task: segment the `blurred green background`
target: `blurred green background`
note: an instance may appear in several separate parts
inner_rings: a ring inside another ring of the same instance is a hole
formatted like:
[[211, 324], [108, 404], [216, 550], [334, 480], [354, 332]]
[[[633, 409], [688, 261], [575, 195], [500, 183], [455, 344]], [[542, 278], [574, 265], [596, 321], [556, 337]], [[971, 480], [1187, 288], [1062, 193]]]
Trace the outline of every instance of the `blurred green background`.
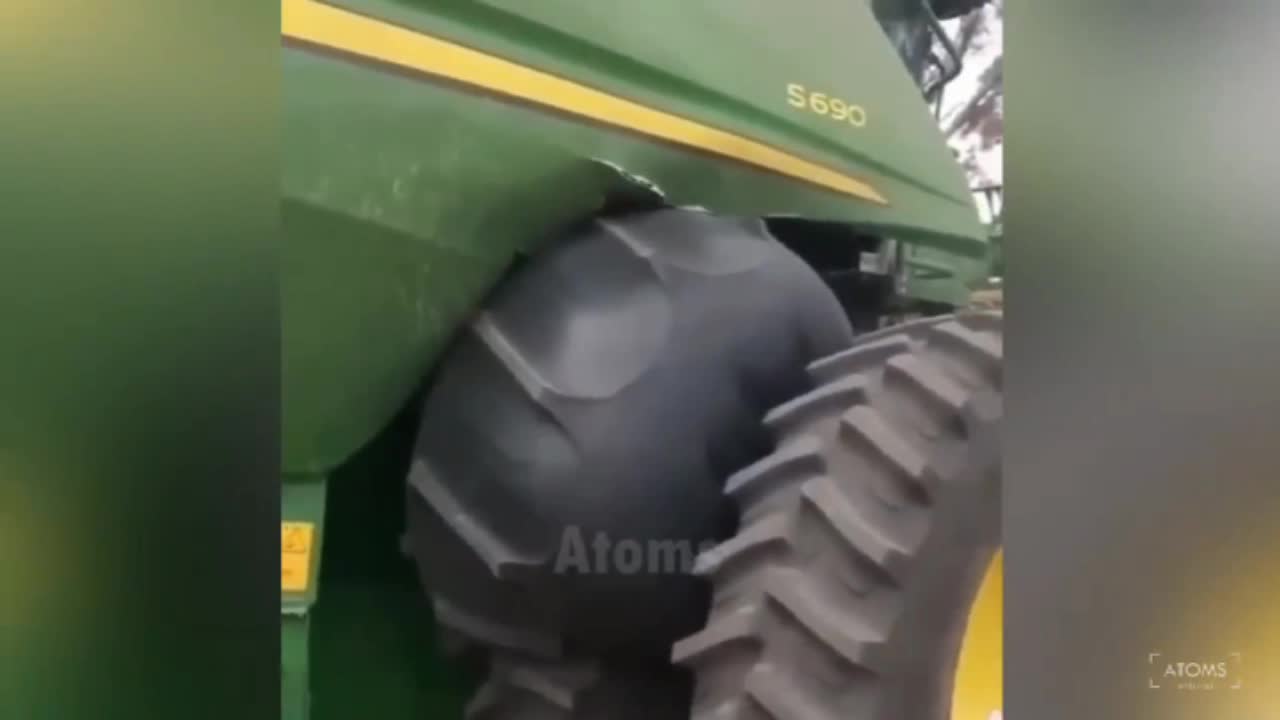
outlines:
[[271, 718], [278, 713], [277, 487], [279, 403], [276, 261], [277, 9], [271, 4], [113, 3], [7, 0], [0, 11], [0, 719], [21, 720], [96, 718]]
[[[1006, 618], [1006, 717], [1045, 720], [1092, 718], [1254, 720], [1275, 715], [1280, 704], [1280, 558], [1280, 464], [1274, 450], [1280, 416], [1280, 320], [1280, 219], [1275, 190], [1280, 174], [1274, 127], [1280, 96], [1273, 72], [1280, 58], [1280, 5], [1264, 2], [1154, 3], [1096, 2], [1022, 3], [1008, 9], [1007, 47], [1006, 292], [1014, 298], [1008, 321], [1008, 415], [1015, 420], [1005, 440]], [[1149, 653], [1206, 662], [1240, 652], [1243, 687], [1237, 691], [1148, 689]]]

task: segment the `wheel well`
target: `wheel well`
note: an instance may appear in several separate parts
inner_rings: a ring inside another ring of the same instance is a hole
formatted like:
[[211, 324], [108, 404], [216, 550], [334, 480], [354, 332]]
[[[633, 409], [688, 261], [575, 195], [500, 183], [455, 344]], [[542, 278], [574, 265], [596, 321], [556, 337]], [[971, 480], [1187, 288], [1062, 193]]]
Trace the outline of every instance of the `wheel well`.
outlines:
[[863, 254], [879, 252], [885, 244], [883, 237], [863, 231], [844, 223], [797, 218], [766, 218], [765, 222], [771, 234], [813, 268], [836, 295], [856, 330], [863, 332], [876, 329], [880, 326], [880, 319], [892, 311], [895, 292], [893, 271], [884, 274], [862, 271]]

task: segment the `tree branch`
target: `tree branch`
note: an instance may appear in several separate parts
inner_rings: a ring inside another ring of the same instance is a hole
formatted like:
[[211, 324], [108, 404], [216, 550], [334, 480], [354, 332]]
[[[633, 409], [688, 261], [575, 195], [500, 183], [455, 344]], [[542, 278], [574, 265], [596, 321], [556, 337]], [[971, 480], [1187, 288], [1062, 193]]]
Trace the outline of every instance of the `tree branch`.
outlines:
[[982, 73], [978, 82], [978, 88], [965, 104], [951, 115], [943, 134], [949, 138], [953, 136], [960, 130], [971, 127], [980, 119], [979, 111], [993, 107], [992, 98], [1002, 93], [1003, 75], [1003, 55], [998, 55]]

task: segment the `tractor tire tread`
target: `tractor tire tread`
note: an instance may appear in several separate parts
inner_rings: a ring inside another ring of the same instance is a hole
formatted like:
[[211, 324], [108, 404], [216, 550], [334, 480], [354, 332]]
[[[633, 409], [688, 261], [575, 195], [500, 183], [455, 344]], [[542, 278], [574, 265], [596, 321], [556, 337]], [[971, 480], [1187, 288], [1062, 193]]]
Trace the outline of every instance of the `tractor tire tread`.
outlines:
[[[919, 543], [906, 542], [909, 532], [893, 523], [894, 512], [867, 513], [868, 493], [850, 473], [838, 471], [853, 461], [892, 474], [914, 500], [911, 511], [929, 516], [936, 494], [946, 491], [952, 465], [933, 461], [941, 444], [965, 443], [965, 418], [973, 420], [970, 403], [974, 395], [999, 389], [1000, 318], [984, 314], [963, 314], [918, 321], [863, 337], [854, 348], [812, 363], [810, 373], [825, 384], [769, 413], [779, 449], [730, 478], [726, 490], [738, 503], [744, 523], [736, 535], [699, 556], [694, 572], [711, 577], [717, 595], [707, 627], [675, 644], [672, 659], [698, 673], [693, 720], [847, 720], [865, 717], [856, 710], [882, 670], [884, 647], [905, 603], [900, 590], [910, 582]], [[924, 408], [943, 435], [927, 433], [906, 420], [902, 407]], [[885, 600], [874, 607], [863, 599], [875, 588]], [[814, 677], [853, 679], [823, 683]]]
[[685, 720], [688, 704], [688, 676], [677, 668], [659, 666], [613, 666], [594, 659], [547, 660], [514, 653], [498, 652], [491, 657], [489, 676], [465, 710], [465, 720], [651, 720]]

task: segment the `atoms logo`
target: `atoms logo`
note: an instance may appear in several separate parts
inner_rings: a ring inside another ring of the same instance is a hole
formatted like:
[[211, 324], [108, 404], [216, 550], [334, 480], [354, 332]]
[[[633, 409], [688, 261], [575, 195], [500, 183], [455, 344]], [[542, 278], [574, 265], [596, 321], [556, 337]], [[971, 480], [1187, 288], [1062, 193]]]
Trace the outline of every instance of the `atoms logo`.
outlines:
[[585, 537], [582, 528], [570, 526], [563, 531], [554, 566], [554, 573], [635, 575], [639, 573], [648, 574], [687, 574], [692, 571], [699, 556], [715, 548], [717, 544], [713, 539], [697, 543], [687, 540], [675, 540], [614, 538], [602, 532], [596, 532], [589, 543]]
[[1155, 690], [1164, 689], [1197, 691], [1227, 689], [1240, 689], [1243, 685], [1241, 670], [1241, 653], [1233, 652], [1224, 657], [1217, 657], [1189, 659], [1167, 656], [1159, 652], [1148, 653], [1149, 676], [1147, 688]]

